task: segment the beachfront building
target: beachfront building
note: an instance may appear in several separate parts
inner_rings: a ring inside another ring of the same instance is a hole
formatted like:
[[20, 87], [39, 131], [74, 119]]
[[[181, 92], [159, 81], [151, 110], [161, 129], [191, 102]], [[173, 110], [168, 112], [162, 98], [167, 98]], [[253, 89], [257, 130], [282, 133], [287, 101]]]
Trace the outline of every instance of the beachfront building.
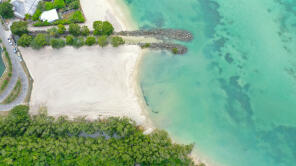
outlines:
[[36, 10], [38, 3], [42, 0], [11, 0], [11, 2], [9, 2], [13, 5], [14, 9], [14, 12], [15, 16], [20, 18], [24, 19], [26, 14], [28, 14], [32, 16]]
[[43, 12], [40, 17], [40, 20], [49, 22], [50, 23], [51, 23], [59, 19], [59, 17], [56, 9], [51, 9], [53, 10], [45, 11]]

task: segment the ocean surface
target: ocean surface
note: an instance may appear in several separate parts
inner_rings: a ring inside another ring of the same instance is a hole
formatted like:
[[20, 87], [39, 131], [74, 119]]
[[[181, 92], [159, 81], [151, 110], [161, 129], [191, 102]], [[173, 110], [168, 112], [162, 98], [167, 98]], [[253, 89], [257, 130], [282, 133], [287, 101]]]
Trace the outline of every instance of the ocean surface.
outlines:
[[215, 165], [228, 166], [296, 166], [296, 0], [124, 0], [141, 29], [158, 28], [172, 28], [183, 29], [193, 32], [195, 39], [189, 43], [183, 43], [189, 48], [189, 52], [184, 56], [173, 56], [170, 52], [151, 51], [144, 57], [141, 69], [140, 83], [146, 100], [151, 110], [150, 115], [156, 126], [166, 130], [178, 141], [185, 143], [195, 143], [195, 150], [203, 159]]

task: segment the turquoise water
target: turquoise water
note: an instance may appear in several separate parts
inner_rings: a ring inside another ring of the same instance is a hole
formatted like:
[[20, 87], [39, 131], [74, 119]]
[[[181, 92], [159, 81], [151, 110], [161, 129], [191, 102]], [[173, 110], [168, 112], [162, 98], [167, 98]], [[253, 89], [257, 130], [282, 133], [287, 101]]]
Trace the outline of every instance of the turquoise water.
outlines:
[[150, 52], [144, 58], [141, 71], [141, 86], [148, 105], [151, 110], [150, 116], [157, 126], [167, 130], [177, 140], [186, 143], [194, 142], [197, 152], [204, 159], [216, 165], [235, 166], [291, 166], [296, 165], [296, 0], [179, 0], [124, 0], [141, 28], [146, 29], [159, 27], [185, 29], [191, 31], [196, 38], [191, 42], [186, 44], [190, 51], [184, 56], [173, 56], [167, 52]]
[[1, 52], [2, 52], [0, 49], [0, 77], [1, 77], [5, 69], [5, 66], [2, 59]]

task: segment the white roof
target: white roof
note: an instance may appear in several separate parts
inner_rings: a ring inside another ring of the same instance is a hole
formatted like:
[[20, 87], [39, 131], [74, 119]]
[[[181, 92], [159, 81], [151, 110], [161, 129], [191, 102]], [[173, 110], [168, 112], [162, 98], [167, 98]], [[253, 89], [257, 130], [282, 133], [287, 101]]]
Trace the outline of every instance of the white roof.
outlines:
[[14, 12], [17, 17], [24, 18], [26, 14], [33, 15], [35, 12], [37, 8], [38, 3], [42, 0], [13, 0], [10, 2], [14, 7]]
[[56, 9], [51, 9], [53, 10], [45, 11], [41, 14], [40, 18], [42, 21], [46, 21], [50, 23], [55, 21], [59, 19], [59, 17]]

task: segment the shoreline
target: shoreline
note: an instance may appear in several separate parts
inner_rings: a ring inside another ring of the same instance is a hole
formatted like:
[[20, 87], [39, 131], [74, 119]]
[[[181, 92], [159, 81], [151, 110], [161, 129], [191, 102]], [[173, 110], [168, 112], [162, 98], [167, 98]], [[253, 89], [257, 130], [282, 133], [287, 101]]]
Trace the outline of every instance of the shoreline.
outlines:
[[[140, 85], [140, 68], [143, 58], [148, 51], [149, 50], [142, 49], [138, 59], [137, 62], [134, 72], [134, 80], [133, 84], [136, 94], [138, 98], [138, 103], [141, 107], [142, 113], [144, 117], [145, 115], [146, 121], [140, 126], [144, 127], [146, 132], [150, 133], [156, 128], [151, 119], [149, 115], [149, 111], [150, 109], [147, 104], [144, 98], [143, 92]], [[125, 16], [121, 19], [129, 20], [124, 25], [126, 26], [127, 30], [137, 30], [138, 28], [135, 21], [133, 21], [131, 14], [127, 7], [124, 3], [123, 0], [107, 0], [107, 4], [109, 2], [111, 3], [113, 7], [120, 8], [123, 10], [122, 15]], [[200, 157], [199, 152], [193, 149], [192, 153], [190, 155], [195, 164], [199, 164], [203, 163], [207, 166], [210, 166], [209, 163], [210, 162], [202, 161]], [[172, 138], [172, 141], [175, 143], [183, 144], [183, 142], [179, 142]], [[117, 16], [114, 12], [113, 15]]]
[[[137, 101], [141, 109], [142, 115], [145, 116], [145, 120], [141, 126], [145, 128], [145, 130], [148, 133], [152, 132], [155, 128], [155, 127], [149, 116], [149, 109], [146, 102], [145, 102], [143, 93], [140, 84], [140, 68], [142, 61], [144, 55], [145, 57], [145, 53], [147, 53], [147, 50], [145, 50], [141, 49], [139, 56], [136, 63], [135, 69], [133, 72], [131, 85], [135, 91], [135, 94], [137, 98]], [[131, 14], [126, 5], [122, 0], [105, 0], [105, 2], [111, 6], [112, 15], [114, 15], [120, 23], [123, 29], [120, 30], [137, 30], [138, 26], [135, 21], [134, 22]], [[118, 13], [122, 13], [119, 16]]]

